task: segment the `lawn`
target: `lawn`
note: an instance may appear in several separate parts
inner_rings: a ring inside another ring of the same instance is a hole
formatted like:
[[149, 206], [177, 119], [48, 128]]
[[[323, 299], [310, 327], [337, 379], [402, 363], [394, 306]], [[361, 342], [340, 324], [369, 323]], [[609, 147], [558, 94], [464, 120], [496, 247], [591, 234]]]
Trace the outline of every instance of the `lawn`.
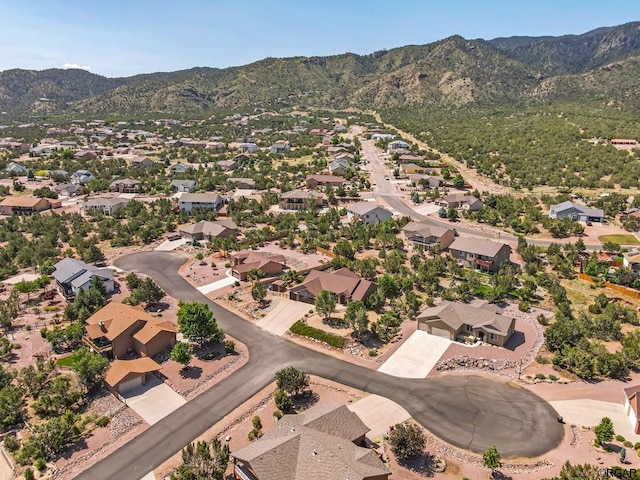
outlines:
[[635, 235], [631, 234], [612, 234], [610, 235], [603, 235], [598, 237], [599, 241], [603, 243], [614, 243], [620, 245], [640, 245], [640, 241]]
[[71, 368], [73, 366], [74, 362], [74, 356], [72, 355], [68, 355], [68, 356], [58, 359], [56, 363], [61, 366], [67, 367]]

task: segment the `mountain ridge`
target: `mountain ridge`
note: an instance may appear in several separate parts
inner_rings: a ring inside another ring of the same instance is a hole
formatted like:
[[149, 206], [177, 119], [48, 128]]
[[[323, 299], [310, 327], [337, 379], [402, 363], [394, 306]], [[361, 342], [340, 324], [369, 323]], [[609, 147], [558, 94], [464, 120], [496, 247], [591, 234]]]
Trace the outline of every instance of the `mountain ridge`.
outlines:
[[[619, 103], [628, 98], [628, 88], [633, 86], [631, 80], [637, 69], [637, 63], [625, 61], [640, 55], [640, 22], [631, 22], [620, 26], [598, 28], [580, 35], [567, 35], [556, 37], [504, 37], [491, 40], [468, 39], [455, 35], [424, 45], [409, 45], [363, 55], [348, 53], [326, 56], [276, 58], [270, 57], [245, 65], [225, 68], [195, 67], [184, 70], [141, 74], [130, 77], [109, 78], [82, 70], [51, 69], [40, 71], [13, 69], [0, 72], [0, 110], [13, 117], [64, 112], [102, 113], [185, 112], [218, 108], [233, 108], [257, 104], [268, 106], [299, 104], [332, 107], [361, 106], [380, 108], [404, 106], [447, 106], [515, 104], [526, 102], [586, 98]], [[608, 65], [615, 65], [608, 71], [600, 69]]]

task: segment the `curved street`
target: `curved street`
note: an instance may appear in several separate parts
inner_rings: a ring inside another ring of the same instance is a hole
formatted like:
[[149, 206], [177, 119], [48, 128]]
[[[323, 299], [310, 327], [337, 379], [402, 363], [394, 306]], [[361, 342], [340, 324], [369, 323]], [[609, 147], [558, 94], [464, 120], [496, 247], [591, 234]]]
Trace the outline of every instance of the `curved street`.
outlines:
[[187, 258], [179, 254], [164, 252], [144, 252], [123, 257], [116, 261], [116, 266], [127, 271], [135, 271], [149, 275], [172, 297], [185, 301], [198, 301], [207, 303], [225, 332], [247, 345], [251, 356], [248, 363], [235, 373], [149, 428], [131, 441], [76, 477], [83, 480], [110, 479], [138, 480], [273, 381], [276, 370], [292, 365], [304, 371], [371, 393], [386, 397], [403, 406], [417, 422], [446, 442], [479, 453], [494, 444], [504, 457], [536, 457], [560, 445], [564, 432], [562, 425], [557, 422], [557, 413], [547, 402], [524, 388], [500, 380], [471, 375], [453, 375], [432, 379], [402, 379], [364, 368], [300, 346], [265, 331], [209, 300], [177, 274], [178, 270]]

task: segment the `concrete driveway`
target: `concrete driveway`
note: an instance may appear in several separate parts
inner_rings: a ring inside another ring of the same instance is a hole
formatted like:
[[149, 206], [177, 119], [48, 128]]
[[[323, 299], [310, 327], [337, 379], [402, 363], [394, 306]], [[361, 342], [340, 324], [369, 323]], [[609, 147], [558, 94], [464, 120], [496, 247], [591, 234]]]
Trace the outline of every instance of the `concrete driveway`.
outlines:
[[617, 403], [586, 399], [578, 399], [576, 400], [567, 400], [553, 401], [549, 402], [558, 413], [564, 419], [565, 423], [580, 426], [592, 427], [598, 425], [603, 417], [608, 417], [613, 421], [615, 433], [623, 436], [628, 440], [635, 443], [640, 441], [640, 435], [635, 434], [630, 421], [626, 414], [622, 403]]
[[218, 280], [209, 284], [197, 287], [197, 290], [201, 293], [205, 295], [213, 291], [229, 286], [234, 285], [237, 280], [236, 278], [232, 276], [230, 269], [225, 272], [226, 277], [220, 280]]
[[410, 415], [403, 407], [392, 401], [384, 397], [373, 394], [348, 405], [348, 409], [357, 414], [360, 418], [370, 429], [367, 437], [377, 443], [389, 431], [389, 427], [405, 421], [409, 419]]
[[131, 408], [145, 421], [150, 425], [153, 425], [186, 403], [185, 399], [173, 390], [154, 375], [150, 375], [146, 384], [131, 390], [122, 396], [126, 399], [126, 405]]
[[298, 320], [314, 306], [302, 302], [298, 302], [288, 299], [275, 297], [271, 299], [275, 304], [267, 315], [257, 322], [258, 326], [276, 335], [281, 336], [288, 330], [290, 326]]
[[451, 341], [428, 333], [423, 331], [418, 330], [413, 333], [388, 360], [387, 359], [377, 371], [398, 377], [409, 378], [425, 378], [429, 373], [450, 345]]
[[181, 238], [181, 239], [170, 241], [172, 240], [166, 240], [159, 245], [153, 250], [157, 251], [172, 251], [176, 249], [178, 247], [187, 243], [188, 239]]

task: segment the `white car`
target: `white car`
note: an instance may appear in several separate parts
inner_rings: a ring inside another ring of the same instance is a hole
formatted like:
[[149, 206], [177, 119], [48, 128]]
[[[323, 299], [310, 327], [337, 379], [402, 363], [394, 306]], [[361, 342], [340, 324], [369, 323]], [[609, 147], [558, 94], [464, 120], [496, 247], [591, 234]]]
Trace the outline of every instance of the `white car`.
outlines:
[[385, 180], [389, 180], [389, 176], [387, 175], [385, 175], [384, 178]]

